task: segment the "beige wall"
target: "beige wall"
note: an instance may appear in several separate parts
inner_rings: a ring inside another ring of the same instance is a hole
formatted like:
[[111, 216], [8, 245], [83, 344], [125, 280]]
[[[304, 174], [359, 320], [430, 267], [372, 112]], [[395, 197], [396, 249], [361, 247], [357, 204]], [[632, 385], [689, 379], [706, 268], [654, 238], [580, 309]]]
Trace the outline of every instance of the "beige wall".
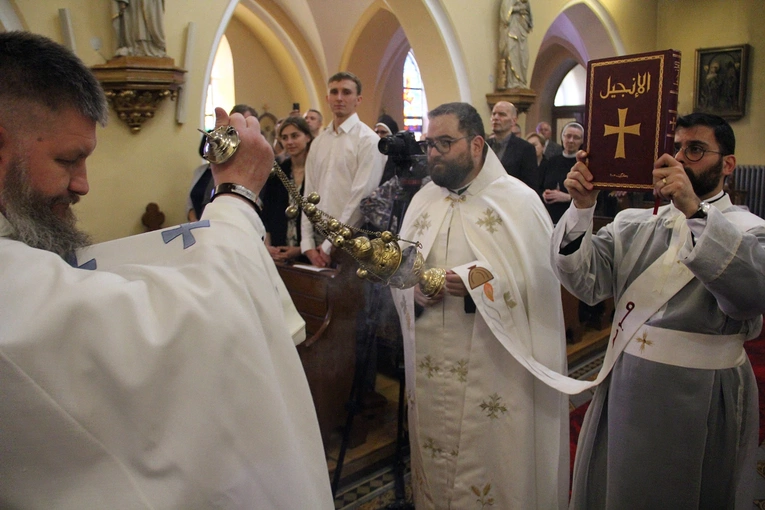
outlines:
[[290, 90], [263, 46], [246, 28], [237, 18], [232, 18], [226, 29], [226, 36], [231, 47], [235, 72], [236, 102], [248, 104], [253, 107], [261, 114], [266, 110], [279, 118], [285, 117], [290, 112], [293, 102], [300, 102], [300, 98], [295, 98], [290, 94]]
[[765, 131], [765, 104], [762, 93], [765, 88], [765, 32], [762, 28], [761, 15], [763, 4], [762, 0], [737, 0], [733, 1], [711, 0], [660, 0], [657, 45], [662, 48], [679, 49], [682, 53], [681, 76], [679, 103], [679, 114], [692, 112], [696, 49], [737, 45], [747, 43], [751, 45], [746, 105], [746, 114], [741, 120], [731, 121], [737, 139], [736, 155], [739, 164], [765, 164], [765, 148], [762, 142], [762, 136]]

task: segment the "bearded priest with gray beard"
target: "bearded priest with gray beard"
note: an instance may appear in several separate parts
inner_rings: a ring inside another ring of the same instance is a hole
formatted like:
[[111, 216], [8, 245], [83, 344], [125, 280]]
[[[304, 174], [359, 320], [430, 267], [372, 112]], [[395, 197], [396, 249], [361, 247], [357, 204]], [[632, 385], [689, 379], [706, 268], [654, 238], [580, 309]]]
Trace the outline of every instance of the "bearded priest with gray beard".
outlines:
[[151, 509], [223, 508], [334, 509], [316, 414], [295, 343], [304, 338], [304, 328], [261, 238], [266, 234], [253, 203], [269, 174], [274, 155], [255, 118], [216, 109], [216, 127], [232, 126], [242, 140], [231, 160], [211, 165], [217, 191], [199, 222], [92, 246], [77, 228], [71, 206], [89, 191], [85, 162], [96, 147], [96, 124], [106, 122], [106, 99], [98, 81], [74, 54], [49, 39], [24, 32], [0, 33], [0, 300], [0, 508], [51, 508], [69, 510], [92, 508]]
[[[546, 370], [561, 373], [566, 369], [565, 342], [560, 287], [546, 257], [552, 230], [551, 220], [535, 191], [516, 178], [509, 176], [493, 151], [487, 149], [482, 118], [470, 104], [450, 102], [429, 112], [428, 138], [421, 142], [427, 153], [431, 181], [414, 196], [402, 223], [401, 238], [420, 241], [427, 266], [447, 269], [445, 289], [429, 298], [418, 288], [393, 291], [403, 330], [409, 411], [412, 478], [416, 509], [473, 508], [479, 503], [499, 508], [549, 509], [566, 507], [568, 495], [568, 439], [567, 398], [541, 381], [525, 367], [532, 363], [542, 364]], [[414, 306], [424, 309], [418, 318]]]

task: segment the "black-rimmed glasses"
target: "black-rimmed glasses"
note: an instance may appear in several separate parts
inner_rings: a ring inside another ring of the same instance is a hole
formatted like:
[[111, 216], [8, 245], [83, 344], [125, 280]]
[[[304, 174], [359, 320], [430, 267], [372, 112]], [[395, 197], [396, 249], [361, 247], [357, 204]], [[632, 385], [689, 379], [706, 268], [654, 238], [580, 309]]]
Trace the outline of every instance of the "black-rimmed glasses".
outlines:
[[453, 139], [449, 138], [426, 139], [418, 142], [423, 154], [427, 154], [431, 148], [435, 148], [439, 153], [443, 155], [449, 152], [453, 143], [463, 139], [471, 139], [475, 136], [468, 135], [463, 137]]
[[705, 147], [700, 145], [696, 145], [692, 144], [685, 147], [686, 148], [679, 147], [675, 147], [675, 155], [681, 151], [683, 152], [687, 160], [691, 162], [697, 162], [701, 160], [706, 153], [713, 153], [722, 155], [726, 155], [723, 152], [711, 150]]

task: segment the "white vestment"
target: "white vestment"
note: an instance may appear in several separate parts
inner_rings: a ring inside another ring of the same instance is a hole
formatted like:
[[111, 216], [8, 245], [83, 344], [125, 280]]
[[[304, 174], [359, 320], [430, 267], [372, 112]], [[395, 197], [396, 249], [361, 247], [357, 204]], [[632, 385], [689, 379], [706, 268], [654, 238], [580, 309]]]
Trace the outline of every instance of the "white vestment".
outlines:
[[[322, 197], [317, 207], [342, 223], [355, 227], [360, 227], [364, 220], [359, 204], [363, 198], [367, 197], [379, 186], [387, 158], [378, 151], [379, 136], [354, 113], [335, 129], [334, 120], [312, 143], [305, 165], [304, 197], [315, 191]], [[301, 226], [301, 252], [316, 248], [313, 225], [306, 215], [302, 215]], [[327, 239], [320, 244], [325, 253], [329, 254], [333, 244]]]
[[[758, 420], [757, 385], [748, 359], [725, 368], [709, 369], [685, 363], [698, 355], [703, 344], [685, 350], [680, 363], [658, 362], [649, 354], [659, 345], [651, 332], [635, 340], [643, 344], [641, 349], [620, 353], [609, 376], [599, 385], [589, 407], [579, 437], [572, 486], [572, 510], [668, 508], [677, 509], [724, 508], [752, 508], [752, 497], [748, 493], [748, 478], [756, 473], [754, 454], [757, 444]], [[632, 287], [656, 262], [666, 261], [664, 275], [671, 275], [671, 266], [685, 266], [694, 276], [645, 321], [646, 326], [666, 332], [662, 341], [680, 345], [685, 336], [713, 338], [712, 347], [719, 346], [725, 337], [740, 336], [740, 343], [759, 334], [765, 300], [765, 221], [732, 205], [727, 194], [715, 201], [707, 219], [687, 220], [673, 205], [662, 206], [655, 216], [650, 210], [630, 209], [620, 212], [612, 223], [592, 234], [592, 209], [569, 208], [555, 228], [551, 256], [560, 280], [576, 297], [590, 304], [611, 297], [622, 303], [624, 295], [632, 294], [633, 316], [664, 286], [671, 284], [672, 276], [659, 276], [650, 290], [635, 296]], [[686, 232], [675, 245], [676, 228], [687, 226], [695, 237]], [[617, 309], [615, 324], [624, 313]]]
[[221, 197], [206, 207], [202, 221], [90, 247], [77, 253], [78, 268], [70, 267], [58, 256], [6, 238], [12, 229], [0, 214], [0, 392], [0, 508], [75, 510], [95, 508], [134, 509], [334, 509], [318, 424], [307, 382], [288, 327], [299, 337], [301, 324], [261, 238], [266, 232], [253, 209], [234, 197]]
[[[563, 508], [568, 498], [568, 436], [567, 399], [523, 368], [488, 328], [484, 315], [487, 311], [478, 303], [476, 313], [465, 313], [465, 299], [447, 295], [442, 303], [426, 308], [422, 316], [414, 320], [413, 289], [393, 291], [404, 334], [413, 484], [417, 509], [467, 509], [492, 504], [494, 508]], [[493, 280], [483, 284], [489, 296], [492, 288], [509, 289], [490, 298], [504, 303], [511, 340], [521, 345], [520, 349], [554, 371], [562, 372], [566, 369], [565, 344], [560, 287], [545, 256], [551, 233], [550, 219], [536, 194], [520, 181], [508, 175], [491, 150], [480, 173], [461, 196], [430, 183], [415, 195], [406, 213], [401, 232], [402, 239], [421, 241], [428, 267], [453, 268], [474, 261], [492, 266]]]

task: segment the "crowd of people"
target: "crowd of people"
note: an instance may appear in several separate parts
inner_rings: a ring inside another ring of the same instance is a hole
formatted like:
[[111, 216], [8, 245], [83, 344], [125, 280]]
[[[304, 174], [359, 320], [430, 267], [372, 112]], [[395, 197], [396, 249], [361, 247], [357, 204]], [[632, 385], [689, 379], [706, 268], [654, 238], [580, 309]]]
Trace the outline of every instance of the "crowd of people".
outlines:
[[[306, 166], [310, 166], [312, 177], [309, 191], [334, 190], [322, 204], [329, 214], [336, 215], [340, 221], [351, 219], [351, 226], [358, 227], [365, 223], [357, 204], [378, 186], [389, 180], [395, 173], [395, 161], [380, 155], [366, 125], [357, 118], [356, 109], [361, 100], [361, 81], [351, 73], [337, 73], [329, 82], [352, 81], [357, 93], [353, 100], [335, 93], [335, 108], [331, 96], [327, 95], [328, 105], [334, 111], [331, 123], [325, 128], [321, 112], [313, 107], [305, 111], [293, 110], [286, 116], [277, 120], [273, 146], [276, 160], [301, 193], [305, 195]], [[486, 139], [488, 145], [498, 157], [508, 174], [516, 177], [538, 193], [555, 225], [571, 203], [571, 198], [565, 187], [565, 178], [583, 141], [584, 128], [576, 122], [568, 122], [561, 131], [562, 146], [553, 140], [550, 123], [540, 121], [535, 130], [522, 137], [516, 107], [511, 103], [501, 100], [492, 108], [491, 123], [492, 131]], [[299, 215], [297, 219], [286, 219], [283, 213], [287, 206], [293, 205], [288, 194], [277, 177], [273, 174], [259, 194], [262, 204], [261, 217], [267, 230], [266, 243], [274, 260], [285, 262], [298, 260], [322, 267], [330, 265], [331, 242], [318, 237], [302, 241], [305, 232], [313, 232], [310, 222]], [[187, 203], [188, 221], [197, 221], [213, 189], [209, 163], [204, 163], [194, 170]], [[382, 114], [372, 129], [381, 139], [399, 132], [398, 124], [390, 115]], [[321, 163], [308, 157], [312, 143], [326, 130], [333, 132], [316, 144], [324, 147]], [[358, 148], [353, 137], [341, 137], [353, 125], [366, 134]], [[238, 104], [229, 112], [258, 117], [257, 111], [249, 105]], [[338, 168], [335, 160], [326, 156], [343, 152], [339, 142], [356, 149], [346, 153]], [[374, 163], [359, 165], [349, 160], [359, 158], [360, 150], [373, 156], [361, 158]], [[206, 140], [203, 135], [200, 147], [200, 157]], [[330, 166], [343, 171], [324, 172]], [[382, 176], [376, 176], [381, 163], [383, 167]], [[315, 244], [322, 244], [321, 250], [316, 249]], [[357, 176], [356, 165], [362, 168]], [[351, 124], [341, 125], [350, 118]]]
[[[473, 507], [606, 509], [750, 507], [748, 478], [755, 473], [758, 421], [757, 387], [743, 344], [760, 333], [765, 292], [765, 221], [732, 204], [722, 185], [736, 167], [734, 132], [726, 120], [708, 113], [677, 118], [674, 153], [659, 156], [651, 173], [655, 195], [667, 203], [657, 210], [626, 209], [599, 231], [592, 231], [596, 198], [578, 123], [565, 124], [558, 147], [545, 122], [525, 139], [513, 133], [518, 110], [501, 101], [492, 108], [490, 137], [476, 108], [466, 103], [445, 103], [428, 112], [428, 128], [418, 145], [426, 157], [429, 180], [414, 196], [402, 220], [401, 237], [419, 241], [426, 266], [446, 269], [444, 288], [430, 296], [417, 287], [392, 291], [403, 337], [414, 502], [418, 510]], [[251, 107], [216, 108], [216, 127], [232, 126], [242, 141], [230, 160], [200, 166], [189, 194], [188, 224], [93, 246], [78, 228], [71, 206], [89, 191], [85, 163], [96, 146], [96, 125], [107, 121], [106, 97], [90, 70], [70, 51], [42, 36], [10, 31], [0, 34], [0, 378], [0, 506], [11, 508], [334, 508], [322, 442], [308, 384], [295, 348], [305, 337], [304, 326], [273, 263], [301, 258], [319, 268], [337, 261], [334, 245], [316, 233], [306, 214], [290, 220], [282, 214], [292, 199], [269, 173], [276, 155]], [[377, 143], [399, 127], [384, 117], [372, 128], [358, 118], [362, 83], [353, 73], [342, 71], [328, 78], [327, 106], [333, 115], [325, 127], [319, 110], [287, 116], [275, 132], [285, 154], [281, 165], [297, 190], [320, 193], [322, 210], [354, 228], [365, 222], [359, 203], [385, 181], [386, 160]], [[588, 305], [613, 297], [616, 312], [602, 369], [594, 382], [568, 379], [560, 284]], [[569, 496], [568, 397], [587, 388], [596, 388], [580, 435]]]

